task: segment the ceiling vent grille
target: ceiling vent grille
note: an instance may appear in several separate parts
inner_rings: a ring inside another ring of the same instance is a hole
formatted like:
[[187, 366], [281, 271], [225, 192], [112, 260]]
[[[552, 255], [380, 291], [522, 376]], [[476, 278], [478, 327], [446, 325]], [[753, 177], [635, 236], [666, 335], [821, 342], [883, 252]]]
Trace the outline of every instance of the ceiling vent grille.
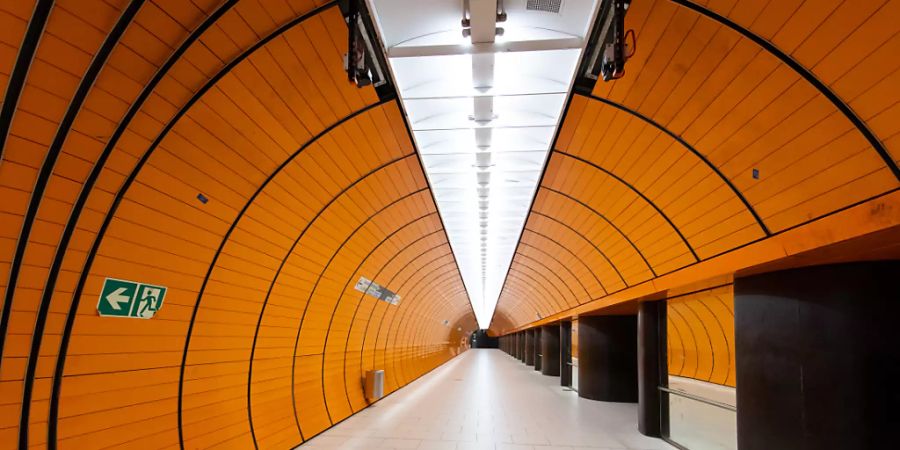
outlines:
[[530, 11], [534, 11], [547, 12], [552, 13], [559, 14], [561, 9], [562, 4], [562, 0], [527, 0], [526, 10]]

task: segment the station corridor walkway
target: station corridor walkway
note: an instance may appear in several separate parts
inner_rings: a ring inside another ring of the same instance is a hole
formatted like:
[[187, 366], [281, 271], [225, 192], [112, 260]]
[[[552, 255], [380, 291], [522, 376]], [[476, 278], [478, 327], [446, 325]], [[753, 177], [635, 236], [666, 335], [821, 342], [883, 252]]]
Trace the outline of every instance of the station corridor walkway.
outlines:
[[900, 417], [900, 39], [899, 0], [0, 0], [0, 450], [76, 450], [503, 449], [876, 450], [896, 448]]
[[515, 450], [600, 449], [626, 449], [657, 450], [674, 448], [661, 440], [641, 435], [637, 429], [637, 404], [600, 402], [579, 398], [576, 393], [559, 387], [559, 377], [545, 376], [497, 349], [473, 349], [441, 366], [400, 390], [358, 413], [297, 448], [302, 450], [325, 449]]

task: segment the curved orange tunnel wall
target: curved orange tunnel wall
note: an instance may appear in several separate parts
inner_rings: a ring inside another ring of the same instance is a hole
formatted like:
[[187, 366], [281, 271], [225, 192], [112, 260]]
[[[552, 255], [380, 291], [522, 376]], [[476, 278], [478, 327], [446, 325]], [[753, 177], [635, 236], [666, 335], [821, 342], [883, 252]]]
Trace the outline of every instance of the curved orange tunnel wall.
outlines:
[[667, 300], [667, 326], [668, 370], [669, 374], [734, 387], [736, 382], [735, 369], [734, 314], [733, 286], [726, 286]]
[[632, 2], [625, 17], [625, 29], [634, 30], [637, 45], [623, 78], [594, 84], [590, 92], [576, 88], [567, 106], [499, 302], [498, 311], [513, 327], [494, 326], [501, 332], [509, 332], [559, 320], [712, 278], [900, 225], [900, 113], [897, 52], [900, 47], [899, 1], [748, 1], [648, 0]]
[[[165, 447], [291, 448], [367, 406], [361, 383], [366, 370], [385, 369], [387, 393], [395, 390], [466, 349], [462, 340], [476, 325], [454, 259], [397, 100], [379, 100], [373, 88], [359, 89], [347, 82], [341, 60], [346, 47], [346, 24], [334, 2], [293, 0], [260, 2], [94, 1], [57, 1], [52, 7], [32, 59], [5, 143], [0, 182], [2, 193], [3, 340], [0, 385], [0, 448], [15, 448], [24, 433], [28, 445], [40, 449], [52, 438], [60, 448]], [[96, 307], [106, 277], [139, 281], [168, 287], [163, 308], [150, 320], [98, 317]], [[16, 51], [39, 9], [21, 2], [3, 2], [0, 23], [7, 30], [1, 70], [8, 81], [17, 63]], [[400, 305], [391, 305], [355, 290], [362, 275], [401, 295]]]

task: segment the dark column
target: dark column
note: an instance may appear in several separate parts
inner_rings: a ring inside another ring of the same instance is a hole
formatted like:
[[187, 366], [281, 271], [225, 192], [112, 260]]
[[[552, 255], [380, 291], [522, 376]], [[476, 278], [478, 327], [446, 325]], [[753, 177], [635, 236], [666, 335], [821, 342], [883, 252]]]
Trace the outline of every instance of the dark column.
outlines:
[[534, 329], [529, 329], [524, 331], [525, 337], [525, 348], [524, 361], [526, 365], [530, 366], [534, 366], [534, 358], [535, 354], [534, 349]]
[[616, 402], [638, 402], [637, 375], [637, 315], [628, 316], [583, 316], [579, 318], [579, 345], [578, 390], [579, 396], [589, 399]]
[[540, 372], [542, 363], [541, 350], [541, 342], [542, 336], [541, 329], [542, 328], [538, 327], [534, 329], [535, 340], [534, 343], [534, 369]]
[[571, 352], [572, 338], [571, 340], [572, 325], [572, 321], [562, 321], [560, 324], [560, 358], [561, 362], [560, 367], [560, 382], [561, 386], [572, 386], [572, 365]]
[[541, 333], [541, 370], [542, 374], [550, 376], [559, 376], [560, 372], [560, 344], [559, 340], [560, 328], [558, 325], [542, 326]]
[[499, 338], [488, 336], [487, 330], [480, 329], [472, 333], [470, 340], [472, 348], [499, 348]]
[[525, 356], [525, 331], [521, 331], [517, 333], [517, 357], [520, 361], [524, 362]]
[[660, 410], [661, 395], [658, 386], [665, 386], [663, 383], [666, 372], [666, 318], [666, 305], [665, 301], [648, 302], [640, 303], [638, 318], [638, 341], [637, 345], [638, 365], [638, 428], [641, 433], [648, 436], [659, 437], [661, 429]]
[[896, 387], [900, 374], [900, 348], [897, 329], [900, 316], [900, 261], [845, 264], [802, 268], [735, 279], [735, 322], [738, 445], [743, 450], [782, 448], [803, 449], [859, 449], [896, 448], [896, 430], [900, 429], [900, 390]]

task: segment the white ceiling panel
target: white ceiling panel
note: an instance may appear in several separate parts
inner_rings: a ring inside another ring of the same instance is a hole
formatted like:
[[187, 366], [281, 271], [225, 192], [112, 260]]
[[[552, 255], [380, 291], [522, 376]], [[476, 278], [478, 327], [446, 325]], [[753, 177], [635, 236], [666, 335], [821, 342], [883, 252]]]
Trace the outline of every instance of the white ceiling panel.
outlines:
[[496, 22], [497, 0], [469, 0], [471, 25], [465, 38], [461, 23], [464, 13], [461, 0], [421, 0], [412, 8], [408, 0], [369, 0], [412, 132], [477, 319], [481, 328], [488, 328], [522, 230], [541, 177], [581, 53], [584, 36], [595, 13], [596, 0], [563, 0], [558, 12], [531, 11], [526, 8], [526, 0], [503, 0], [507, 21]]

